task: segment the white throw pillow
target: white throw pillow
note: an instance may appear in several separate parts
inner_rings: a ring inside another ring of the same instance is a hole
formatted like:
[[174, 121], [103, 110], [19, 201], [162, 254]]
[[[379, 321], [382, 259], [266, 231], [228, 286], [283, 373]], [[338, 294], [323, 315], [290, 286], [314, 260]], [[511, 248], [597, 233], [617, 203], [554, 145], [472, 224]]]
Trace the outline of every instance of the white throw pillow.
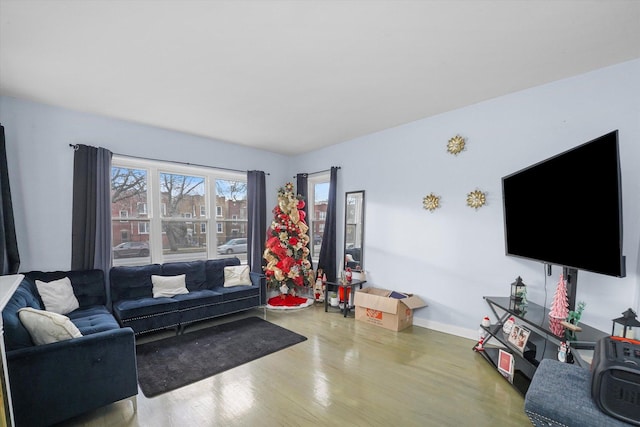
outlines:
[[79, 308], [79, 303], [73, 291], [73, 287], [69, 278], [67, 277], [61, 279], [47, 282], [36, 280], [36, 286], [47, 311], [64, 315], [73, 311]]
[[73, 338], [82, 337], [81, 333], [68, 317], [57, 313], [35, 309], [30, 307], [18, 309], [18, 314], [21, 321], [30, 334], [32, 339], [36, 345], [40, 345], [67, 340]]
[[246, 285], [252, 285], [250, 278], [248, 265], [241, 265], [239, 266], [230, 266], [224, 267], [224, 287], [228, 287]]
[[171, 297], [175, 295], [190, 293], [186, 287], [186, 274], [181, 275], [173, 276], [163, 276], [153, 275], [151, 276], [153, 287], [153, 298], [166, 297]]

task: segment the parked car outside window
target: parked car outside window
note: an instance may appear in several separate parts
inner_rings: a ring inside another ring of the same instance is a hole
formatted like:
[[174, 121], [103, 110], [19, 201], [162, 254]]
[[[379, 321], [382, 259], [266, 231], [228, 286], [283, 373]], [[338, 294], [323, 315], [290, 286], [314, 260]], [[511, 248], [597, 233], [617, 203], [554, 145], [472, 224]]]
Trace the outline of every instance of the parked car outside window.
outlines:
[[218, 247], [217, 250], [218, 254], [226, 254], [245, 253], [247, 250], [247, 238], [236, 238], [228, 241], [224, 244]]
[[113, 248], [113, 257], [116, 258], [143, 257], [149, 256], [149, 247], [148, 242], [124, 242]]

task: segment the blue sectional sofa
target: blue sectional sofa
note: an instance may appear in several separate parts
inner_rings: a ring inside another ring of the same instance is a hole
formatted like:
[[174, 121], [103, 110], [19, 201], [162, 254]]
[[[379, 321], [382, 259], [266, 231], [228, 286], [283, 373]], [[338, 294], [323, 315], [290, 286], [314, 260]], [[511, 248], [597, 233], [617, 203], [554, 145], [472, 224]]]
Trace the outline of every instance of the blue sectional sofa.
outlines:
[[[131, 327], [137, 335], [144, 333], [167, 328], [176, 328], [179, 332], [190, 323], [250, 309], [263, 305], [265, 298], [265, 283], [261, 274], [250, 273], [251, 285], [241, 286], [225, 287], [225, 267], [240, 266], [240, 260], [235, 257], [219, 259], [144, 265], [140, 266], [113, 266], [110, 271], [110, 287], [114, 315], [122, 327]], [[186, 286], [188, 293], [167, 297], [153, 297], [153, 289], [152, 276], [176, 276], [186, 274]]]
[[[48, 426], [114, 402], [132, 397], [134, 412], [136, 409], [136, 398], [138, 390], [134, 331], [130, 328], [122, 328], [106, 307], [106, 285], [103, 271], [99, 270], [84, 271], [30, 272], [24, 278], [2, 311], [8, 374], [15, 421], [17, 426]], [[69, 277], [79, 307], [66, 315], [83, 336], [40, 345], [34, 344], [30, 334], [21, 321], [18, 310], [29, 307], [39, 310], [46, 310], [35, 281], [49, 282]]]

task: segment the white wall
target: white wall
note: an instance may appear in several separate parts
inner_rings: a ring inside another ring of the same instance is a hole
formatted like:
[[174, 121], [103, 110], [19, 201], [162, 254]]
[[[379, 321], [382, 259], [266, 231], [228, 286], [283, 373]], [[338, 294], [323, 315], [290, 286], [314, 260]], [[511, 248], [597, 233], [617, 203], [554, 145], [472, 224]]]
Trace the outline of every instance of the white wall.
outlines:
[[[81, 143], [108, 148], [115, 153], [241, 169], [259, 169], [272, 174], [267, 177], [268, 215], [276, 200], [276, 190], [298, 172], [313, 172], [339, 165], [338, 212], [342, 219], [344, 191], [366, 190], [365, 265], [371, 285], [419, 294], [430, 306], [416, 311], [415, 324], [475, 338], [480, 318], [490, 313], [482, 295], [508, 296], [510, 282], [520, 275], [528, 286], [531, 301], [542, 303], [551, 301], [560, 270], [554, 267], [553, 276], [546, 278], [542, 264], [504, 256], [501, 192], [501, 177], [613, 130], [619, 128], [624, 199], [624, 251], [627, 256], [627, 278], [619, 279], [580, 271], [578, 278], [578, 300], [587, 301], [583, 321], [608, 332], [612, 319], [630, 306], [640, 313], [640, 172], [636, 166], [640, 158], [640, 59], [372, 134], [293, 158], [188, 135], [47, 106], [7, 97], [0, 97], [0, 121], [5, 127], [12, 192], [23, 271], [38, 269], [67, 269], [70, 264], [72, 153], [67, 144]], [[488, 205], [476, 211], [466, 206], [466, 193], [476, 189], [488, 192]], [[458, 133], [467, 139], [467, 149], [456, 157], [446, 152], [447, 140]], [[422, 198], [431, 192], [441, 196], [441, 208], [432, 213], [422, 208]], [[570, 213], [571, 209], [589, 209], [589, 200], [580, 206], [548, 207]], [[549, 236], [554, 243], [563, 244], [559, 236]], [[546, 201], [532, 198], [532, 204]], [[344, 230], [338, 227], [339, 241]]]
[[[365, 267], [371, 285], [419, 294], [430, 306], [414, 312], [416, 324], [477, 338], [478, 322], [491, 312], [483, 300], [484, 295], [507, 296], [511, 282], [520, 275], [528, 286], [530, 300], [548, 306], [553, 296], [561, 269], [556, 266], [551, 277], [546, 277], [542, 264], [505, 256], [501, 191], [501, 177], [618, 128], [619, 130], [623, 185], [624, 251], [627, 257], [627, 277], [622, 279], [579, 271], [577, 299], [587, 303], [582, 321], [607, 331], [611, 328], [610, 320], [631, 306], [639, 314], [640, 172], [637, 166], [640, 159], [640, 60], [627, 63], [517, 93], [359, 138], [302, 156], [294, 163], [310, 169], [318, 165], [340, 165], [341, 192], [364, 189], [366, 193]], [[466, 206], [466, 194], [476, 189], [488, 192], [488, 204], [477, 211]], [[467, 139], [467, 149], [456, 157], [446, 151], [447, 141], [457, 133]], [[441, 196], [441, 208], [432, 213], [422, 208], [422, 198], [432, 192]], [[548, 207], [570, 216], [572, 209], [586, 209], [598, 200], [595, 194], [593, 200], [584, 200], [582, 205]], [[561, 236], [550, 236], [550, 243], [562, 245]], [[532, 203], [545, 203], [544, 199], [532, 196]]]
[[287, 158], [277, 154], [194, 136], [39, 104], [8, 97], [0, 97], [0, 121], [5, 128], [10, 180], [22, 271], [39, 270], [69, 270], [71, 262], [71, 228], [73, 151], [68, 144], [84, 144], [104, 147], [118, 154], [163, 160], [169, 160], [241, 170], [262, 170], [271, 174], [265, 178], [270, 205], [277, 203], [276, 190], [286, 178], [284, 168]]

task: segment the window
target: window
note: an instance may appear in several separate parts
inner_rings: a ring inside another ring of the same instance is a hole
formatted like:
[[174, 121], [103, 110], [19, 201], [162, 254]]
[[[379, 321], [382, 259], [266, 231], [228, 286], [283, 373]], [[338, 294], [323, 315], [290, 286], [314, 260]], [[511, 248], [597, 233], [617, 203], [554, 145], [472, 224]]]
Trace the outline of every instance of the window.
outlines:
[[324, 231], [328, 201], [328, 197], [330, 181], [330, 172], [318, 174], [308, 177], [308, 198], [313, 203], [307, 203], [307, 215], [312, 219], [309, 222], [310, 246], [312, 260], [317, 264]]
[[141, 221], [143, 222], [138, 222], [138, 233], [141, 234], [149, 234], [149, 222], [147, 221]]
[[[112, 226], [114, 265], [129, 265], [214, 258], [228, 255], [218, 254], [217, 248], [232, 238], [246, 238], [246, 174], [217, 170], [209, 168], [114, 156], [112, 162], [111, 186], [112, 202]], [[242, 253], [233, 253], [242, 260], [246, 261], [246, 250]], [[120, 246], [124, 242], [136, 243], [136, 248]], [[207, 212], [216, 212], [216, 218], [207, 217]], [[231, 224], [236, 232], [231, 234]]]

